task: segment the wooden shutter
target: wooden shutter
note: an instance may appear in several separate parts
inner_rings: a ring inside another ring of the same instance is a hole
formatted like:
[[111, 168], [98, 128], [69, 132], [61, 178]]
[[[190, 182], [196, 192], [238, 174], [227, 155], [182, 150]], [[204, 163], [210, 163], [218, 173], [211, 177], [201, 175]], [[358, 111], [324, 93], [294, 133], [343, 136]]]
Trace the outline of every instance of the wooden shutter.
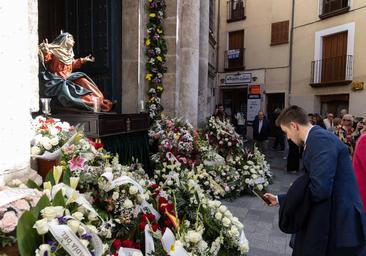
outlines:
[[240, 52], [239, 58], [235, 59], [228, 60], [229, 63], [228, 64], [229, 68], [240, 68], [244, 66], [243, 56], [244, 52], [244, 30], [239, 30], [241, 31], [237, 31], [229, 32], [229, 50], [238, 49]]
[[289, 33], [289, 20], [285, 21], [284, 21], [273, 23], [272, 22], [271, 37], [271, 45], [285, 44], [288, 43]]
[[348, 31], [339, 33], [323, 37], [322, 60], [322, 82], [326, 82], [341, 81], [345, 80], [346, 65], [347, 55], [347, 45]]

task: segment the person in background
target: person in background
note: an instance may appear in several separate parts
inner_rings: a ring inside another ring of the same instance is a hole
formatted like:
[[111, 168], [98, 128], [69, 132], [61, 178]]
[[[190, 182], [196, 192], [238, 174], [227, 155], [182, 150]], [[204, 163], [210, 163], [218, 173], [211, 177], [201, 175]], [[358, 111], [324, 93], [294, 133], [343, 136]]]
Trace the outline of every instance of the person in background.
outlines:
[[339, 115], [340, 118], [342, 119], [344, 115], [348, 114], [348, 113], [347, 109], [341, 109]]
[[[278, 145], [280, 146], [280, 151], [284, 151], [285, 147], [285, 140], [283, 132], [280, 127], [279, 127], [275, 125], [275, 141], [272, 148], [276, 150]], [[280, 108], [276, 108], [274, 111], [273, 115], [274, 121], [276, 120], [279, 115], [281, 111], [281, 109]]]
[[237, 124], [236, 128], [237, 126], [237, 133], [244, 138], [245, 138], [245, 133], [244, 135], [245, 127], [245, 121], [246, 121], [244, 117], [244, 114], [242, 112], [238, 111], [234, 116], [235, 120], [236, 119]]
[[229, 117], [224, 110], [224, 108], [223, 104], [218, 104], [216, 109], [215, 112], [214, 116], [220, 120], [223, 121], [228, 121], [230, 120]]
[[315, 125], [317, 125], [324, 129], [326, 129], [326, 128], [323, 121], [322, 117], [318, 114], [316, 114], [318, 113], [314, 114], [315, 121]]
[[334, 129], [333, 133], [334, 132], [335, 133], [336, 128], [340, 126], [341, 125], [342, 119], [338, 117], [335, 117], [333, 121]]
[[314, 125], [315, 123], [315, 119], [313, 114], [311, 113], [308, 114], [308, 119], [311, 124]]
[[266, 119], [263, 111], [259, 111], [258, 114], [253, 123], [253, 137], [254, 141], [258, 148], [262, 153], [265, 153], [267, 149], [268, 138], [270, 134], [270, 128], [268, 120]]
[[334, 117], [333, 113], [329, 112], [328, 112], [326, 116], [328, 117], [324, 119], [323, 122], [325, 126], [325, 128], [329, 131], [334, 132], [335, 128], [333, 121]]
[[365, 256], [366, 251], [366, 219], [352, 166], [346, 146], [342, 143], [332, 134], [317, 126], [311, 125], [304, 110], [297, 106], [291, 106], [281, 112], [277, 122], [292, 141], [298, 145], [304, 145], [303, 162], [306, 171], [304, 175], [295, 180], [287, 194], [276, 196], [270, 193], [263, 195], [270, 201], [272, 206], [280, 205], [279, 224], [281, 229], [289, 233], [295, 234], [293, 256]]
[[289, 146], [287, 160], [287, 172], [295, 174], [296, 173], [299, 171], [300, 163], [300, 150], [299, 146], [295, 144], [292, 140], [288, 139], [288, 144]]
[[361, 122], [360, 127], [362, 124], [361, 134], [356, 144], [355, 151], [353, 157], [353, 165], [355, 173], [356, 179], [360, 193], [365, 213], [366, 211], [366, 119], [363, 119], [362, 123]]
[[348, 146], [349, 153], [352, 157], [354, 151], [355, 143], [355, 136], [357, 135], [353, 127], [353, 116], [349, 114], [344, 114], [341, 123], [341, 125], [337, 127], [335, 133], [338, 138], [344, 143]]

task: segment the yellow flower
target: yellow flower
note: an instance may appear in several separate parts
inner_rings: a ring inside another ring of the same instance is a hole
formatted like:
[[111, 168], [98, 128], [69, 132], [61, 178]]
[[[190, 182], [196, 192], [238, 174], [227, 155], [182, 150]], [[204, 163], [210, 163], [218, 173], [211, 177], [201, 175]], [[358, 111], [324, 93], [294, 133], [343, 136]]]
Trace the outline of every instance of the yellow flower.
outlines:
[[72, 187], [75, 191], [76, 189], [79, 181], [79, 177], [70, 177], [70, 183], [71, 189]]
[[145, 45], [148, 46], [151, 44], [150, 38], [149, 40], [148, 38], [145, 42]]
[[157, 31], [160, 35], [163, 31], [161, 29], [157, 28]]
[[53, 176], [56, 184], [58, 184], [59, 181], [62, 174], [63, 170], [62, 166], [55, 166], [53, 169]]
[[150, 4], [152, 1], [153, 0], [149, 0]]
[[156, 59], [161, 62], [162, 62], [162, 57], [161, 56], [157, 56]]
[[153, 18], [157, 16], [156, 15], [155, 13], [151, 13], [150, 12], [149, 17]]
[[152, 74], [148, 73], [147, 75], [146, 73], [145, 79], [149, 81], [152, 79]]
[[161, 91], [163, 91], [163, 86], [162, 85], [158, 85], [156, 88], [156, 90], [160, 92]]

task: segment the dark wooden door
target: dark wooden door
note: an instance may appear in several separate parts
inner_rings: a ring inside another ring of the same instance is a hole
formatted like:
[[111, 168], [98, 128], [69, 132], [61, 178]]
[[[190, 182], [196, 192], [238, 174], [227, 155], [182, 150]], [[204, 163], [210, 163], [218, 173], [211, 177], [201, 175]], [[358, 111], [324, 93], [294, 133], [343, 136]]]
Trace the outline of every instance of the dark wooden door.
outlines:
[[59, 34], [61, 29], [65, 32], [69, 32], [74, 36], [75, 40], [74, 52], [76, 57], [84, 57], [91, 54], [97, 59], [94, 63], [88, 63], [83, 66], [81, 70], [93, 79], [106, 98], [118, 101], [115, 111], [121, 112], [121, 95], [122, 91], [121, 72], [121, 43], [122, 9], [121, 0], [39, 0], [39, 29], [40, 41], [47, 37], [51, 41]]
[[323, 45], [322, 68], [322, 82], [326, 82], [341, 81], [345, 80], [346, 71], [347, 49], [347, 43], [348, 31], [339, 33], [323, 37]]
[[230, 68], [240, 68], [244, 66], [243, 59], [244, 49], [244, 30], [241, 30], [237, 31], [229, 32], [229, 42], [228, 49], [231, 50], [239, 50], [239, 57], [234, 59], [229, 59], [228, 62], [229, 65], [227, 66]]

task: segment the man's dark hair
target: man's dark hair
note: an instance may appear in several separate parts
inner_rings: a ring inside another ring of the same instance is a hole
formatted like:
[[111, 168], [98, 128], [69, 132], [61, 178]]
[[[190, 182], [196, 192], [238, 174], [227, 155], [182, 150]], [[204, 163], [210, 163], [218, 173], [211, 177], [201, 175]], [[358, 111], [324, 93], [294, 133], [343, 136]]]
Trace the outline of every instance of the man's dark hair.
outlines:
[[277, 126], [290, 124], [290, 122], [295, 122], [301, 125], [306, 125], [309, 123], [307, 114], [304, 109], [298, 106], [294, 105], [293, 105], [289, 107], [283, 110], [282, 110], [280, 114], [276, 120], [276, 124]]
[[221, 104], [217, 104], [217, 109], [219, 107], [223, 107], [223, 104], [219, 103]]

